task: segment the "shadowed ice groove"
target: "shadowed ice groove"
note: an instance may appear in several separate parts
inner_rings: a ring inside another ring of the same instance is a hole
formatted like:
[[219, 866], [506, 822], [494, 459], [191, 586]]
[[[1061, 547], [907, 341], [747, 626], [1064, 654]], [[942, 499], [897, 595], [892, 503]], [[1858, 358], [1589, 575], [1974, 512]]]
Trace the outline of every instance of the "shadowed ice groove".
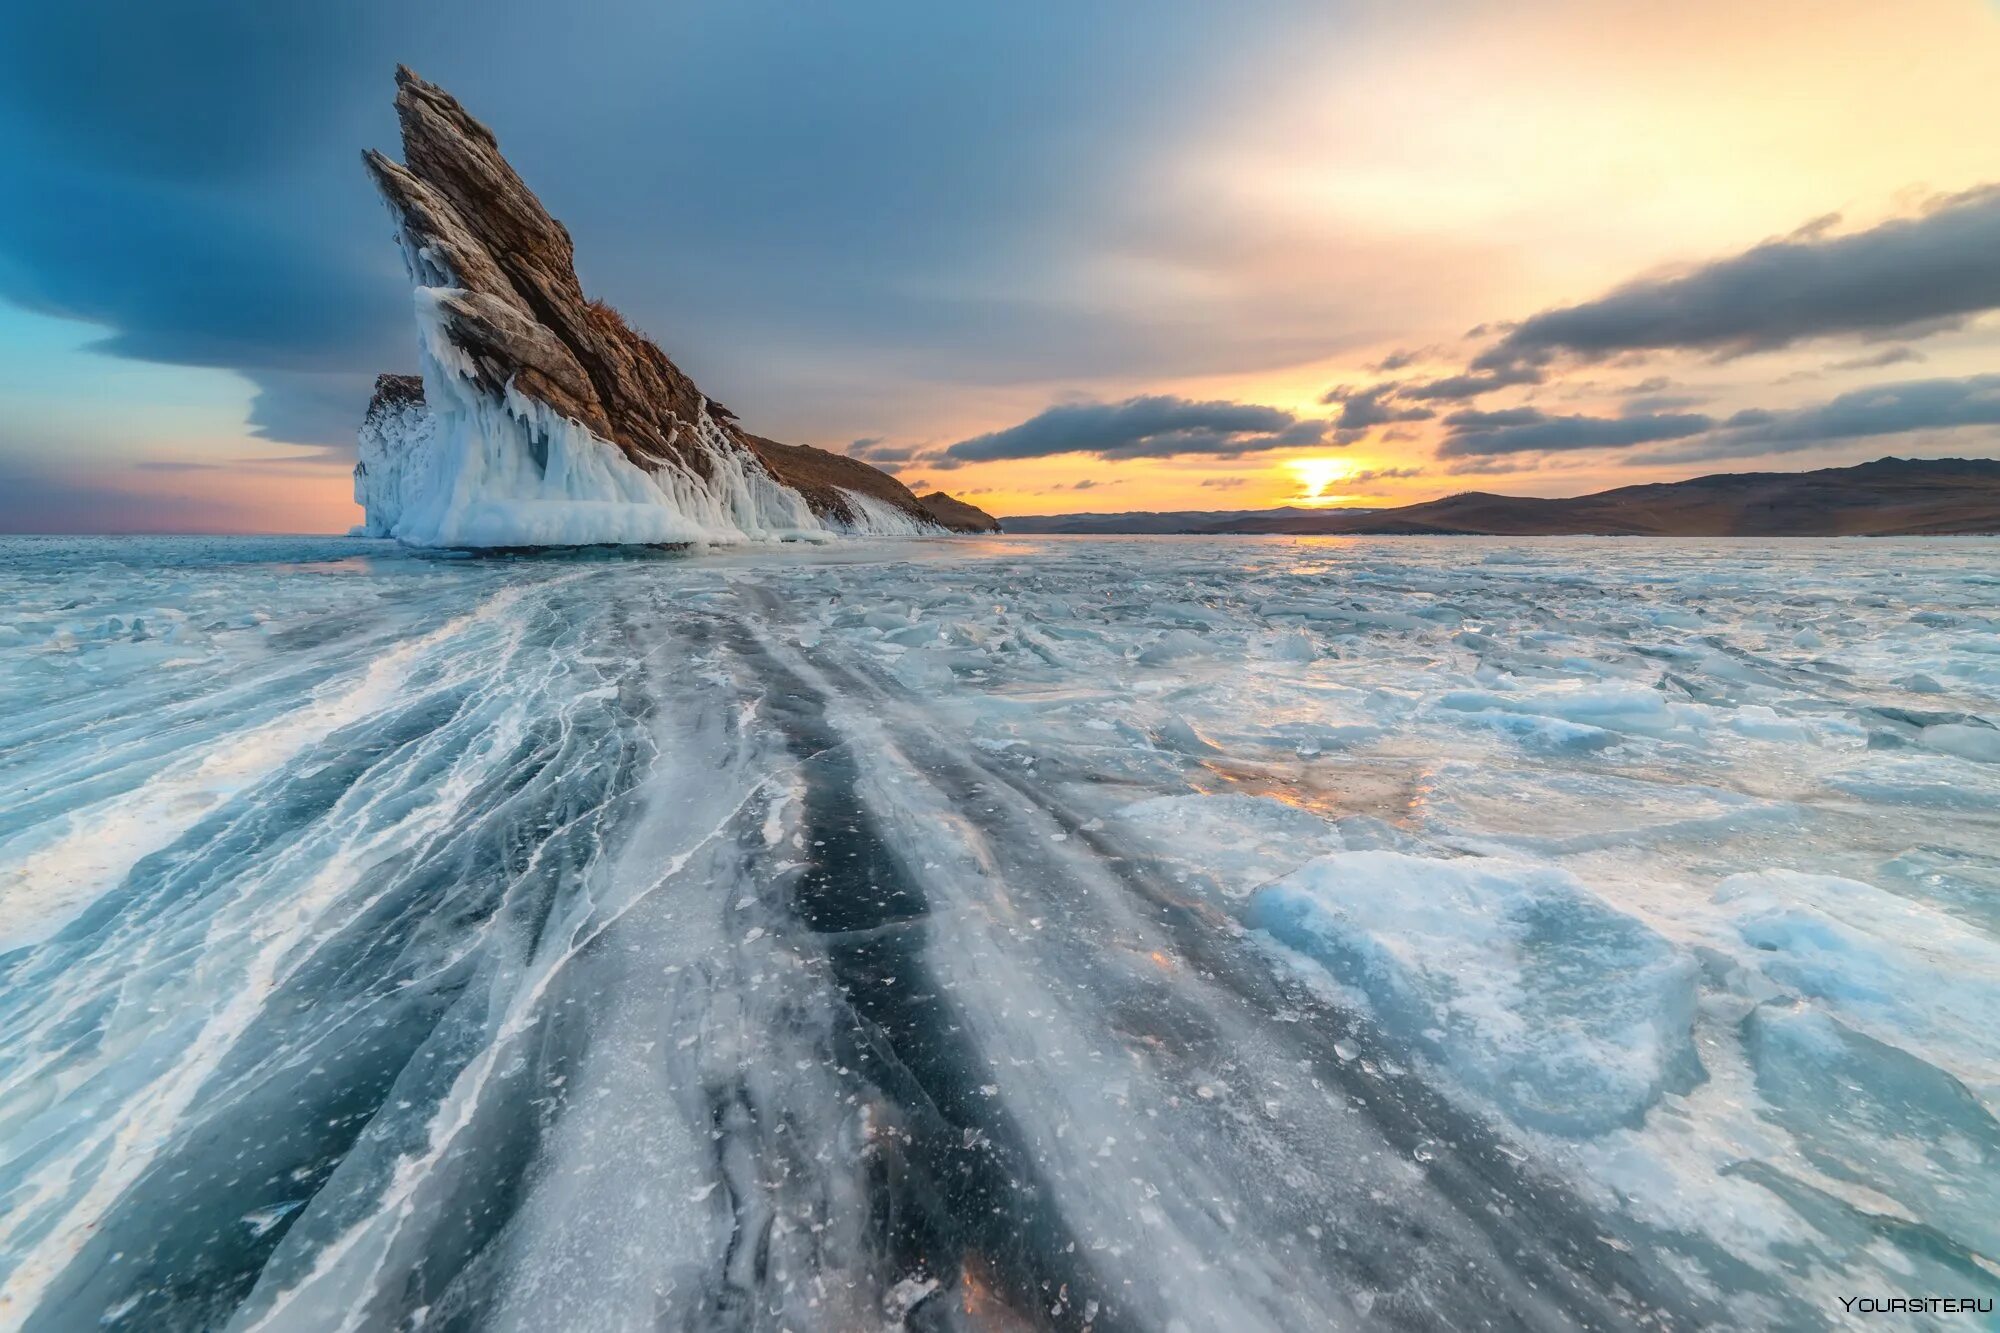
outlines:
[[[519, 609], [520, 589], [503, 589], [470, 614], [407, 646], [413, 657], [395, 707], [365, 715], [135, 868], [124, 884], [34, 954], [13, 959], [7, 997], [13, 1042], [0, 1091], [8, 1135], [6, 1244], [15, 1261], [7, 1296], [30, 1301], [79, 1253], [92, 1285], [78, 1299], [120, 1303], [111, 1286], [227, 1282], [281, 1235], [289, 1206], [307, 1197], [373, 1107], [353, 1104], [374, 1042], [395, 1046], [408, 1016], [385, 1022], [372, 1009], [422, 1007], [426, 991], [464, 986], [462, 959], [493, 926], [496, 861], [516, 859], [527, 871], [559, 850], [547, 836], [548, 816], [567, 795], [580, 818], [595, 823], [604, 793], [591, 765], [557, 766], [588, 741], [575, 735], [591, 704], [572, 701], [571, 670], [546, 649], [562, 628]], [[437, 860], [455, 864], [466, 901], [445, 899]], [[241, 1139], [271, 1161], [234, 1148], [219, 1171], [220, 1146]], [[213, 1242], [165, 1219], [211, 1226]], [[275, 1208], [270, 1226], [237, 1223]], [[526, 838], [514, 826], [524, 818], [542, 824]], [[445, 913], [454, 930], [423, 929]], [[509, 858], [503, 841], [510, 832], [522, 849]], [[176, 1246], [201, 1253], [193, 1266]]]

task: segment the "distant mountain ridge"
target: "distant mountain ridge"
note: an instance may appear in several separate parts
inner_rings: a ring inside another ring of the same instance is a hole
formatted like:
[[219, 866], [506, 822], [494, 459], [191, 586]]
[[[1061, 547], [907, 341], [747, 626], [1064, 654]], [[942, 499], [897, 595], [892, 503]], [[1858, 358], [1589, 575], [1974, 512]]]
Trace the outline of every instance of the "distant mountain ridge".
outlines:
[[[1284, 506], [1277, 509], [1100, 513], [1015, 517], [1002, 520], [1009, 534], [1168, 534], [1226, 530], [1223, 525], [1237, 521], [1322, 515], [1327, 511]], [[1377, 511], [1349, 508], [1340, 512], [1351, 515]]]
[[1409, 535], [1872, 536], [2000, 534], [2000, 460], [1884, 458], [1858, 465], [1792, 473], [1721, 473], [1676, 482], [1629, 486], [1581, 496], [1551, 499], [1468, 492], [1414, 505], [1368, 511], [1287, 509], [1222, 513], [1075, 515], [1001, 519], [1009, 533], [1227, 533], [1315, 535]]

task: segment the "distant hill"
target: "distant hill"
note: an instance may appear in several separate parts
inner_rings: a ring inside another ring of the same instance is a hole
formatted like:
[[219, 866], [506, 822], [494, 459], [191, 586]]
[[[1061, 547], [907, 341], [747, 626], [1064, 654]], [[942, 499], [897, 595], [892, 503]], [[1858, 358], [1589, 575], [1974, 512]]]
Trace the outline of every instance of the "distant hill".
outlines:
[[[1293, 517], [1324, 517], [1326, 511], [1294, 507], [1272, 509], [1242, 510], [1099, 513], [1012, 517], [1003, 519], [1004, 530], [1011, 534], [1170, 534], [1225, 530], [1223, 525], [1246, 520], [1280, 520]], [[1351, 515], [1377, 512], [1372, 510], [1347, 509], [1340, 512]]]
[[1791, 473], [1725, 473], [1676, 482], [1625, 487], [1578, 497], [1550, 499], [1469, 492], [1415, 505], [1373, 511], [1282, 509], [1210, 515], [1188, 514], [1069, 515], [1056, 518], [1002, 519], [1007, 532], [1188, 533], [1255, 533], [1311, 535], [1510, 535], [1795, 536], [2000, 534], [2000, 459], [1917, 460], [1890, 457], [1850, 467]]
[[933, 491], [918, 498], [918, 502], [932, 518], [948, 529], [961, 532], [996, 532], [1000, 530], [998, 522], [989, 514], [968, 502], [960, 500], [942, 491]]

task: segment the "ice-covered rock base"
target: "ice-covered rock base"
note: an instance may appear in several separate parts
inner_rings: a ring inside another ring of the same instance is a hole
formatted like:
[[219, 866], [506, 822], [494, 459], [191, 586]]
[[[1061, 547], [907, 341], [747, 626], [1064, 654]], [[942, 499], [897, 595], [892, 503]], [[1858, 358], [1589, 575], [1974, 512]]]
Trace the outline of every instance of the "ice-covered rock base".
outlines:
[[695, 428], [711, 470], [705, 477], [671, 458], [645, 469], [582, 426], [517, 393], [496, 399], [447, 367], [456, 352], [448, 343], [426, 338], [424, 392], [420, 398], [378, 396], [359, 433], [354, 497], [366, 515], [355, 535], [389, 537], [418, 547], [513, 548], [631, 544], [668, 545], [829, 540], [839, 536], [935, 536], [941, 529], [870, 496], [846, 491], [847, 517], [817, 514], [802, 495], [778, 482], [704, 411]]

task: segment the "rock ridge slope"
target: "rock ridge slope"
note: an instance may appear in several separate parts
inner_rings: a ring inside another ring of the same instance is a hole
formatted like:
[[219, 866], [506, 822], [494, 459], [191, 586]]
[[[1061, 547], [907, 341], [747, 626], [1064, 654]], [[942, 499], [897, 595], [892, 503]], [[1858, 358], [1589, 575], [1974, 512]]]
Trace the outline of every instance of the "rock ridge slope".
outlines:
[[495, 136], [445, 91], [400, 66], [395, 77], [404, 162], [370, 150], [363, 159], [392, 216], [414, 292], [421, 376], [382, 375], [360, 431], [354, 491], [367, 516], [361, 531], [424, 546], [480, 547], [824, 539], [841, 534], [918, 535], [943, 527], [902, 483], [856, 459], [754, 437], [609, 304], [586, 297], [575, 272], [573, 240], [501, 154]]

